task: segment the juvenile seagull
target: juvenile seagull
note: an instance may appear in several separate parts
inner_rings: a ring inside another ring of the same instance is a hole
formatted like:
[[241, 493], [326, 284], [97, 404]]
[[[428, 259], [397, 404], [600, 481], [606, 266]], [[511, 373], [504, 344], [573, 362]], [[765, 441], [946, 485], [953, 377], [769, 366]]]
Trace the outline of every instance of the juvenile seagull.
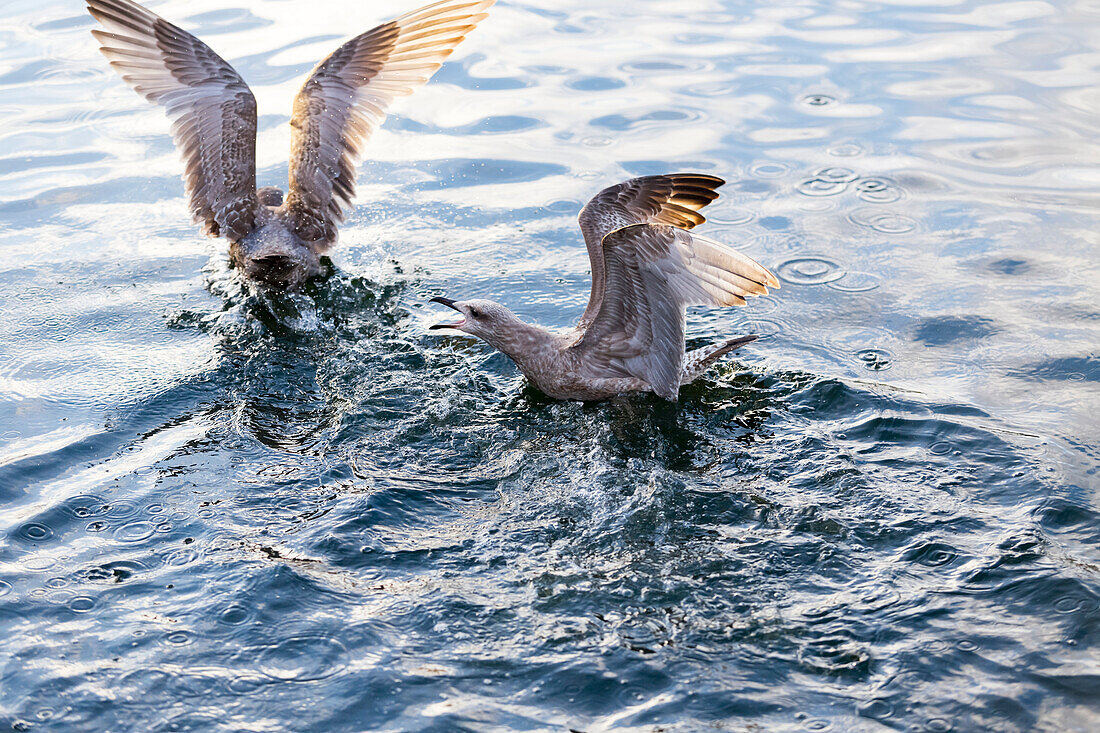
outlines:
[[270, 287], [291, 289], [323, 271], [318, 260], [337, 240], [337, 229], [354, 195], [355, 171], [362, 146], [385, 118], [386, 110], [395, 97], [407, 95], [426, 82], [469, 31], [479, 23], [495, 0], [445, 0], [406, 14], [355, 37], [319, 63], [300, 90], [293, 104], [288, 196], [276, 187], [256, 188], [257, 105], [254, 95], [236, 71], [200, 40], [130, 0], [87, 0], [88, 10], [105, 29], [92, 31], [104, 54], [129, 85], [148, 100], [162, 105], [173, 122], [171, 131], [187, 166], [184, 178], [193, 215], [208, 235], [226, 237], [232, 262], [248, 278]]
[[722, 179], [700, 174], [668, 174], [632, 179], [600, 191], [580, 212], [579, 222], [588, 250], [593, 278], [590, 300], [578, 324], [569, 333], [559, 334], [523, 322], [504, 306], [487, 300], [456, 301], [443, 297], [431, 299], [462, 313], [461, 321], [432, 325], [431, 329], [456, 329], [478, 337], [511, 358], [530, 381], [545, 394], [557, 399], [598, 400], [629, 391], [651, 391], [668, 400], [676, 400], [680, 386], [694, 380], [720, 357], [757, 338], [753, 336], [738, 337], [715, 347], [700, 348], [685, 354], [685, 307], [689, 305], [744, 305], [748, 296], [763, 295], [780, 286], [775, 276], [755, 261], [725, 245], [688, 231], [705, 220], [698, 211], [719, 196], [714, 189], [725, 183]]

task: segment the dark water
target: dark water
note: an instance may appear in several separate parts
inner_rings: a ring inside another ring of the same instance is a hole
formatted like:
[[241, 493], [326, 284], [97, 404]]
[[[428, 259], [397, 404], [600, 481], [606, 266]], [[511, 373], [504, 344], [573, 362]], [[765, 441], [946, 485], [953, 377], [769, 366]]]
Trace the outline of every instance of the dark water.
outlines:
[[[115, 77], [94, 50], [79, 2], [16, 0], [0, 10], [0, 503], [0, 729], [117, 731], [606, 730], [1100, 730], [1100, 143], [1100, 6], [1095, 2], [775, 3], [503, 3], [430, 85], [406, 101], [368, 148], [359, 201], [334, 255], [338, 275], [302, 297], [264, 300], [241, 290], [219, 245], [204, 241], [189, 222], [166, 122]], [[441, 314], [428, 297], [491, 297], [544, 324], [568, 327], [587, 300], [587, 264], [573, 215], [595, 190], [631, 175], [682, 170], [712, 172], [729, 180], [704, 232], [742, 247], [782, 276], [784, 289], [743, 309], [693, 313], [692, 346], [750, 331], [766, 336], [669, 403], [642, 395], [591, 405], [550, 402], [529, 388], [506, 359], [478, 344], [425, 331]], [[261, 184], [282, 182], [290, 96], [313, 62], [345, 36], [412, 4], [253, 2], [247, 8], [174, 0], [153, 7], [203, 36], [242, 70], [261, 102]]]

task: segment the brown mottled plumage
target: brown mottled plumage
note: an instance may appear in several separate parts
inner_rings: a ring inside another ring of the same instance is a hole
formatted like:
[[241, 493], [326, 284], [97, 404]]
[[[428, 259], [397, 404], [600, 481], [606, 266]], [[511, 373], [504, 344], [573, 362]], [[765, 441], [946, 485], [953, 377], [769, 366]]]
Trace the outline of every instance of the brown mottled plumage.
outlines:
[[561, 399], [596, 400], [631, 391], [649, 391], [675, 401], [680, 386], [693, 380], [720, 357], [757, 338], [749, 336], [685, 353], [685, 307], [689, 305], [744, 305], [746, 297], [768, 294], [768, 287], [779, 288], [778, 279], [754, 260], [720, 243], [687, 230], [705, 221], [699, 210], [715, 199], [722, 179], [696, 174], [674, 174], [633, 179], [601, 191], [583, 208], [579, 218], [592, 266], [592, 291], [585, 313], [572, 331], [561, 335], [523, 322], [502, 305], [484, 300], [455, 301], [444, 298], [432, 299], [463, 313], [463, 320], [430, 327], [458, 329], [479, 337], [511, 358], [530, 381], [549, 396]]
[[87, 0], [88, 10], [105, 29], [92, 31], [109, 61], [127, 83], [149, 101], [162, 105], [172, 120], [173, 137], [186, 163], [185, 182], [192, 212], [208, 234], [229, 239], [231, 258], [246, 276], [269, 286], [291, 288], [322, 271], [318, 259], [337, 239], [337, 229], [354, 195], [355, 171], [362, 145], [383, 121], [389, 104], [397, 97], [407, 95], [426, 82], [469, 31], [479, 23], [495, 0], [445, 0], [406, 14], [353, 38], [319, 63], [295, 98], [291, 124], [293, 128], [288, 191], [285, 201], [277, 188], [255, 189], [256, 98], [235, 70], [200, 40], [130, 0]]

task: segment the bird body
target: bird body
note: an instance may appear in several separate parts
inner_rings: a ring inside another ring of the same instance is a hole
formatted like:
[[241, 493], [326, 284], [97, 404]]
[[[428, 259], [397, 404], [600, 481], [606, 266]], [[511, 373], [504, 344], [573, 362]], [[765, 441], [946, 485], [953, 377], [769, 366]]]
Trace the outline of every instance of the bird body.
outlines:
[[319, 258], [337, 241], [337, 230], [354, 196], [355, 170], [363, 144], [383, 121], [389, 104], [397, 97], [407, 95], [429, 79], [469, 31], [479, 23], [495, 0], [444, 0], [406, 14], [351, 39], [317, 65], [295, 98], [291, 120], [292, 140], [287, 195], [271, 187], [256, 189], [257, 103], [251, 91], [235, 69], [199, 39], [130, 0], [87, 0], [88, 10], [104, 27], [93, 31], [104, 55], [130, 86], [149, 101], [162, 105], [173, 122], [171, 131], [186, 163], [185, 182], [193, 215], [207, 234], [228, 239], [231, 260], [246, 278], [272, 288], [291, 289], [323, 271]]
[[457, 329], [478, 337], [510, 357], [525, 376], [544, 393], [557, 399], [600, 400], [625, 392], [650, 391], [674, 401], [681, 386], [697, 378], [720, 357], [757, 338], [751, 335], [685, 353], [685, 307], [689, 305], [743, 305], [747, 297], [767, 294], [768, 287], [779, 288], [779, 282], [767, 269], [733, 249], [688, 230], [705, 221], [699, 210], [715, 199], [723, 179], [699, 174], [674, 174], [634, 178], [603, 190], [582, 209], [579, 219], [591, 262], [593, 284], [589, 303], [575, 328], [560, 335], [522, 321], [501, 304], [485, 300], [432, 299], [464, 314], [460, 322], [435, 324], [431, 328]]

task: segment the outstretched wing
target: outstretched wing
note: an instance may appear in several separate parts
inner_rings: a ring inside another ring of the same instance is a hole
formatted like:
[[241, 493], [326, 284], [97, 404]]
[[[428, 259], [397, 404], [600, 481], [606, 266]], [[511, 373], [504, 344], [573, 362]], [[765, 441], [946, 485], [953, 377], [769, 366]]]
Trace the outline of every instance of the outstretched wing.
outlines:
[[603, 238], [602, 249], [606, 278], [605, 295], [585, 334], [573, 346], [585, 360], [607, 374], [643, 379], [662, 397], [675, 400], [683, 371], [685, 307], [689, 305], [744, 306], [746, 297], [767, 294], [769, 287], [780, 287], [777, 278], [754, 260], [720, 243], [682, 229], [665, 225], [636, 224], [613, 231]]
[[293, 131], [289, 177], [290, 191], [285, 205], [299, 236], [321, 250], [334, 242], [345, 211], [354, 195], [355, 173], [361, 147], [384, 119], [388, 107], [396, 97], [407, 95], [426, 82], [465, 36], [482, 20], [495, 0], [445, 0], [407, 14], [364, 33], [344, 44], [316, 67], [295, 99], [292, 121]]
[[579, 222], [591, 262], [592, 286], [589, 302], [581, 319], [582, 324], [588, 323], [595, 315], [603, 298], [605, 282], [602, 243], [605, 236], [618, 229], [636, 224], [664, 224], [688, 230], [706, 220], [698, 211], [720, 196], [715, 190], [726, 182], [722, 178], [702, 174], [682, 173], [641, 177], [628, 180], [602, 190], [585, 205], [579, 215]]
[[184, 179], [194, 217], [203, 222], [206, 233], [237, 240], [252, 230], [260, 208], [255, 187], [256, 102], [254, 96], [237, 72], [199, 39], [129, 0], [87, 0], [88, 10], [106, 30], [92, 30], [110, 64], [134, 90], [150, 101], [162, 105], [171, 119], [174, 140], [186, 163]]

